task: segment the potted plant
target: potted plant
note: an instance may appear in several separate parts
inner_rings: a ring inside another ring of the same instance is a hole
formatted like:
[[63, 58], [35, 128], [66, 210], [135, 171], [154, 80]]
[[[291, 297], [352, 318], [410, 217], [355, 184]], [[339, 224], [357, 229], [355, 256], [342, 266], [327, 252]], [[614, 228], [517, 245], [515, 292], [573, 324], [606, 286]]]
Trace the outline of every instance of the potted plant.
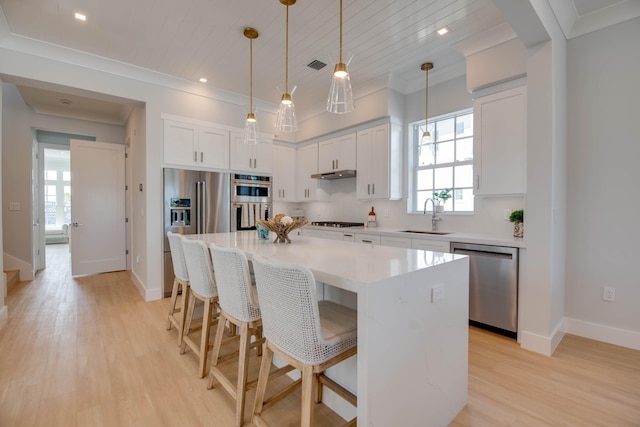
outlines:
[[524, 225], [523, 223], [524, 213], [522, 209], [516, 210], [512, 212], [509, 218], [510, 222], [514, 223], [514, 237], [523, 237], [524, 231]]
[[448, 188], [443, 190], [439, 192], [434, 192], [433, 194], [434, 198], [437, 202], [437, 206], [435, 208], [436, 212], [440, 213], [444, 211], [444, 205], [448, 199], [452, 197], [451, 191], [453, 190], [452, 188]]

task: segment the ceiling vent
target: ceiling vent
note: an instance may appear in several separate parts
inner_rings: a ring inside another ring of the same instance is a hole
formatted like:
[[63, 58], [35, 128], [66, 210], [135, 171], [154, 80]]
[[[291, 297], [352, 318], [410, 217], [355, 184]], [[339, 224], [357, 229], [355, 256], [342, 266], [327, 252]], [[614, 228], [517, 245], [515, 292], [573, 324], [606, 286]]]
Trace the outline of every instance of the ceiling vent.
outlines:
[[307, 66], [313, 69], [317, 70], [321, 70], [322, 68], [326, 67], [327, 64], [319, 60], [316, 59], [311, 62], [312, 63], [307, 64]]

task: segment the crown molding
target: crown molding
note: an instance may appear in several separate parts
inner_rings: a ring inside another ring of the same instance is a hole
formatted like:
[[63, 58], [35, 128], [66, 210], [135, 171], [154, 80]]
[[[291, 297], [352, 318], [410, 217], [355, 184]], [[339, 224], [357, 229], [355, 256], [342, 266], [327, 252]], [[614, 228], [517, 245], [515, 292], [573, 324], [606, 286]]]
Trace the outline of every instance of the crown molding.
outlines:
[[471, 38], [469, 38], [453, 45], [452, 47], [462, 53], [466, 57], [518, 37], [509, 24], [505, 22], [481, 33]]

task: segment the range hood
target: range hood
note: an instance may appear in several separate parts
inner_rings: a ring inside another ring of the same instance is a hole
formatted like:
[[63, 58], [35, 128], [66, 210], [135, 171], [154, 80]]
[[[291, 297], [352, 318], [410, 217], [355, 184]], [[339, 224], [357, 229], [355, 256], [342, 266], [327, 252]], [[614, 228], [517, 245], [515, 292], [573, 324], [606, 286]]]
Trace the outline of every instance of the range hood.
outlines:
[[311, 175], [311, 178], [330, 180], [355, 177], [356, 175], [356, 170], [342, 170], [326, 173], [320, 173]]

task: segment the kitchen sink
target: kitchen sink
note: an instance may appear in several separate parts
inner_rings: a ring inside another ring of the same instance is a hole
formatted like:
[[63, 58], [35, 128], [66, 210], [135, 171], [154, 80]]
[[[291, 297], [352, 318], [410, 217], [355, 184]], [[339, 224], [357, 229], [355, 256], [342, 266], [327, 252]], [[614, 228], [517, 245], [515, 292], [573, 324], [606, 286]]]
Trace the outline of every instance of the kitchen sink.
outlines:
[[446, 235], [451, 234], [451, 232], [435, 231], [414, 230], [399, 230], [399, 232], [408, 233], [426, 234], [439, 235]]

